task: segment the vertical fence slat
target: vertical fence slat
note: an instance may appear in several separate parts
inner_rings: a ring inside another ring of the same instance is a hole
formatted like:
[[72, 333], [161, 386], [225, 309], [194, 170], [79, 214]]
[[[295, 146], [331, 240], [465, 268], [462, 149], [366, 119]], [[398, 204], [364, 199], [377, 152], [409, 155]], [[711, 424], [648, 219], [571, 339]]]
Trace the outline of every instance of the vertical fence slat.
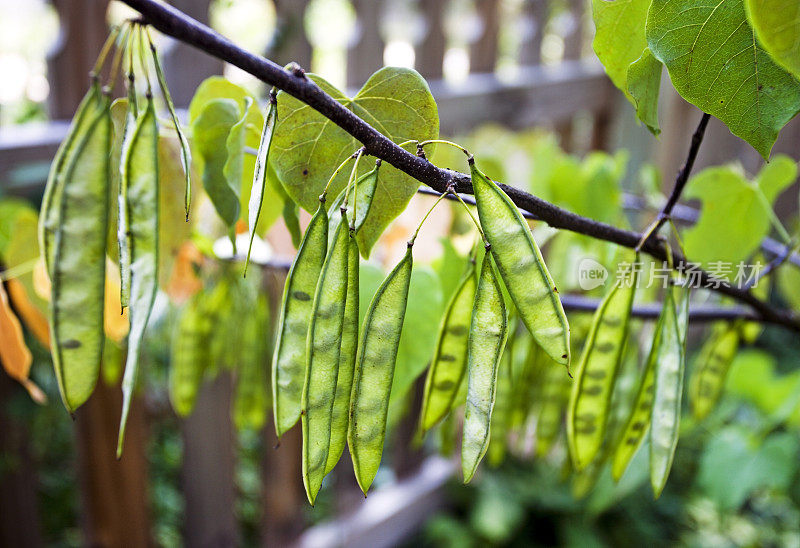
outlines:
[[522, 6], [521, 12], [523, 23], [524, 34], [520, 45], [519, 58], [519, 64], [522, 66], [535, 66], [541, 63], [541, 49], [543, 36], [548, 14], [548, 6], [546, 0], [525, 0]]
[[415, 65], [418, 72], [427, 79], [440, 79], [443, 75], [443, 63], [447, 42], [443, 27], [444, 11], [446, 4], [446, 0], [420, 0], [419, 8], [425, 19], [426, 29], [425, 35], [421, 42], [415, 46]]
[[[223, 73], [224, 63], [189, 45], [182, 42], [171, 41], [170, 45], [161, 52], [165, 73], [171, 95], [177, 107], [187, 107], [198, 85], [206, 78], [213, 75]], [[208, 24], [210, 0], [173, 0], [169, 2], [176, 8], [203, 23]]]
[[48, 99], [51, 118], [58, 119], [71, 117], [88, 87], [88, 74], [92, 67], [99, 51], [108, 34], [108, 26], [106, 20], [107, 0], [51, 0], [60, 18], [60, 47], [52, 53], [48, 60], [48, 79], [52, 91]]
[[235, 454], [235, 441], [231, 416], [232, 378], [229, 371], [222, 371], [213, 381], [205, 383], [200, 391], [193, 413], [181, 423], [184, 451], [181, 474], [185, 505], [184, 538], [186, 547], [210, 546], [219, 547], [237, 546], [238, 542], [238, 526], [234, 515], [236, 496], [234, 482]]
[[312, 54], [312, 47], [306, 35], [304, 23], [304, 15], [309, 0], [274, 0], [276, 11], [276, 33], [268, 52], [270, 58], [280, 64], [284, 65], [294, 61], [306, 70], [310, 70]]
[[472, 46], [470, 53], [470, 72], [477, 73], [493, 72], [496, 65], [498, 53], [500, 6], [499, 0], [478, 0], [475, 5], [482, 22], [482, 34]]
[[[293, 543], [305, 527], [304, 513], [307, 503], [302, 482], [301, 459], [301, 432], [299, 424], [284, 434], [279, 446], [273, 422], [273, 418], [270, 414], [262, 435], [264, 449], [261, 465], [261, 495], [262, 501], [261, 546], [288, 546]], [[269, 268], [264, 272], [264, 285], [270, 299], [271, 317], [277, 322], [287, 272], [282, 270]]]
[[76, 436], [78, 476], [81, 482], [82, 516], [85, 546], [147, 546], [152, 544], [149, 515], [147, 459], [146, 455], [147, 429], [144, 401], [137, 397], [133, 399], [126, 429], [125, 446], [121, 460], [117, 460], [115, 454], [122, 400], [121, 385], [109, 386], [100, 380], [88, 401], [76, 412], [75, 431]]
[[581, 58], [583, 44], [584, 18], [586, 4], [584, 0], [569, 0], [569, 11], [570, 23], [567, 27], [567, 32], [564, 37], [564, 60], [576, 60]]
[[347, 57], [347, 87], [359, 87], [368, 79], [370, 75], [383, 66], [384, 43], [380, 33], [380, 20], [383, 9], [383, 0], [353, 0], [357, 18], [356, 32], [357, 36], [355, 42], [348, 50]]
[[43, 545], [37, 500], [37, 489], [36, 462], [32, 460], [30, 452], [29, 422], [28, 417], [20, 417], [13, 409], [13, 400], [19, 397], [28, 397], [23, 388], [4, 373], [0, 371], [0, 453], [3, 463], [0, 473], [0, 546], [22, 546], [35, 548]]

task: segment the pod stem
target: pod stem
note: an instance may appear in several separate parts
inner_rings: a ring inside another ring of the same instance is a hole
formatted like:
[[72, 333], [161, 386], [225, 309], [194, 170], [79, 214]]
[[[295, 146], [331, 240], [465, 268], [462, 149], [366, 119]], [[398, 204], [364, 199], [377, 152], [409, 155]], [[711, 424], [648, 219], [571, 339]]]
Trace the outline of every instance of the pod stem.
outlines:
[[152, 86], [148, 68], [147, 67], [147, 59], [145, 45], [144, 26], [140, 24], [138, 25], [139, 59], [140, 63], [143, 74], [144, 74], [147, 87], [147, 96], [148, 98], [152, 97]]
[[454, 142], [448, 140], [438, 139], [432, 139], [428, 140], [422, 141], [417, 144], [418, 151], [422, 151], [425, 146], [432, 144], [438, 143], [447, 145], [458, 149], [462, 152], [468, 157], [472, 156], [468, 150], [464, 147]]
[[444, 196], [449, 193], [457, 198], [457, 199], [464, 208], [470, 217], [473, 223], [477, 229], [479, 233], [481, 238], [485, 244], [488, 244], [484, 233], [480, 224], [473, 214], [470, 208], [458, 193], [453, 189], [452, 184], [442, 196]]
[[[351, 187], [355, 187], [356, 185], [358, 165], [359, 165], [361, 159], [365, 152], [365, 150], [363, 147], [355, 153], [355, 161], [349, 177], [345, 193], [345, 198], [342, 207], [345, 211], [347, 208], [349, 196]], [[355, 206], [356, 194], [356, 190], [354, 188], [354, 208]]]
[[358, 151], [357, 152], [349, 156], [338, 166], [329, 179], [323, 191], [323, 195], [327, 195], [330, 186], [341, 171], [348, 163], [356, 158]]
[[429, 209], [422, 219], [419, 224], [408, 243], [408, 247], [412, 247], [415, 241], [422, 226], [435, 208], [446, 196], [447, 192], [440, 195], [435, 202]]
[[102, 47], [93, 67], [91, 74], [94, 76], [98, 76], [112, 47], [116, 42], [119, 35], [121, 27], [114, 25]]
[[115, 50], [111, 66], [109, 78], [109, 83], [112, 88], [116, 86], [115, 85], [123, 59], [123, 54], [125, 50], [125, 44], [130, 32], [131, 27], [126, 20], [123, 24], [122, 29], [118, 36], [118, 40], [115, 44]]

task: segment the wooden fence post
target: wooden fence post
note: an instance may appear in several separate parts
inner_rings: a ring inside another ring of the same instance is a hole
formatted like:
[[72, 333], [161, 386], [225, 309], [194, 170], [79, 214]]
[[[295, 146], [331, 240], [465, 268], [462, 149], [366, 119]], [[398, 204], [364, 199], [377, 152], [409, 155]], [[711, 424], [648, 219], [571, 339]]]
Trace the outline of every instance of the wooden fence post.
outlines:
[[238, 545], [238, 527], [234, 513], [236, 497], [234, 479], [235, 459], [235, 441], [231, 416], [232, 378], [229, 371], [221, 371], [213, 381], [207, 382], [201, 388], [193, 413], [181, 422], [181, 427], [184, 449], [181, 478], [185, 504], [184, 541], [187, 548], [206, 547], [232, 547]]
[[86, 546], [110, 547], [117, 546], [148, 546], [152, 544], [150, 529], [146, 448], [147, 431], [144, 401], [134, 397], [127, 425], [124, 452], [121, 459], [117, 460], [115, 455], [122, 402], [121, 385], [108, 386], [100, 379], [91, 398], [76, 413], [75, 426], [78, 476], [80, 480], [83, 507], [82, 518]]

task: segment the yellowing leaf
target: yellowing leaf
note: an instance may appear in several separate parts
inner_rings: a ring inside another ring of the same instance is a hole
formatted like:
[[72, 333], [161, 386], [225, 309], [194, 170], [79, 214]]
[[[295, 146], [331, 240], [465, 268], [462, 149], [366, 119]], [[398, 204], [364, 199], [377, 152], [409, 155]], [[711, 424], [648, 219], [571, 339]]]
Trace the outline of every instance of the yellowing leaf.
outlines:
[[21, 325], [10, 305], [9, 299], [4, 288], [4, 284], [0, 283], [0, 362], [8, 375], [22, 384], [37, 403], [44, 403], [47, 399], [42, 392], [28, 377], [32, 361], [32, 355], [25, 342]]
[[105, 293], [104, 316], [104, 330], [107, 336], [115, 342], [120, 343], [128, 333], [129, 327], [128, 313], [127, 309], [123, 311], [120, 300], [120, 273], [117, 265], [107, 258], [106, 270]]
[[37, 296], [46, 301], [49, 301], [51, 296], [51, 284], [45, 265], [44, 260], [40, 257], [35, 266], [33, 272], [33, 284], [34, 290]]
[[50, 346], [50, 338], [48, 321], [43, 312], [32, 304], [22, 283], [15, 279], [11, 279], [6, 282], [9, 297], [15, 309], [29, 330], [40, 343], [48, 349]]
[[169, 282], [166, 291], [171, 301], [176, 304], [179, 305], [185, 302], [195, 294], [202, 289], [202, 281], [197, 275], [196, 271], [202, 261], [202, 254], [194, 243], [187, 241], [180, 248], [173, 266]]

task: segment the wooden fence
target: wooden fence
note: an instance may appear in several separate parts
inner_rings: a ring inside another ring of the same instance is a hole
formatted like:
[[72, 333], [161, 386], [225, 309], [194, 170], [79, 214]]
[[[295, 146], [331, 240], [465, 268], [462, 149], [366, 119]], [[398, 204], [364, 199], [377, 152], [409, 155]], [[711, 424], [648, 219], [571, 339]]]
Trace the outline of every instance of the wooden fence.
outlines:
[[[544, 0], [474, 0], [481, 31], [469, 48], [470, 74], [457, 85], [443, 80], [445, 57], [454, 39], [445, 32], [446, 0], [417, 0], [415, 5], [427, 31], [414, 45], [418, 69], [427, 80], [438, 103], [443, 134], [464, 131], [489, 121], [517, 128], [540, 124], [557, 130], [567, 150], [608, 149], [612, 141], [640, 142], [641, 131], [630, 123], [611, 129], [612, 114], [621, 99], [591, 54], [588, 4], [583, 0], [550, 1]], [[440, 489], [453, 470], [452, 464], [435, 457], [427, 459], [409, 448], [415, 422], [413, 416], [400, 426], [391, 450], [399, 481], [365, 501], [357, 493], [351, 471], [340, 472], [334, 480], [339, 517], [331, 523], [305, 528], [305, 499], [300, 478], [300, 439], [297, 427], [283, 438], [279, 451], [265, 450], [261, 469], [263, 518], [260, 536], [264, 545], [335, 546], [389, 546], [413, 530], [443, 501]], [[119, 388], [99, 385], [97, 392], [77, 415], [75, 437], [82, 508], [82, 529], [87, 544], [100, 546], [145, 545], [153, 542], [147, 491], [148, 467], [145, 450], [151, 427], [169, 411], [151, 406], [146, 398], [135, 401], [124, 458], [118, 462], [112, 457], [120, 404]], [[38, 165], [43, 173], [66, 130], [66, 124], [85, 89], [86, 74], [106, 34], [105, 0], [53, 0], [61, 18], [62, 38], [49, 63], [51, 123], [0, 129], [0, 181], [2, 193], [38, 198], [44, 181], [20, 175]], [[203, 389], [193, 416], [181, 422], [183, 453], [181, 481], [185, 504], [184, 542], [188, 546], [234, 546], [240, 541], [234, 510], [237, 493], [234, 483], [235, 445], [229, 410], [231, 379], [224, 373]], [[0, 448], [20, 464], [4, 472], [0, 496], [0, 544], [16, 544], [20, 530], [27, 531], [25, 545], [38, 545], [39, 510], [30, 498], [37, 488], [36, 465], [26, 458], [29, 444], [14, 415], [0, 404]], [[358, 88], [383, 62], [385, 44], [380, 31], [387, 1], [352, 0], [358, 17], [357, 36], [346, 54], [348, 87]], [[200, 80], [224, 70], [221, 63], [182, 44], [170, 43], [163, 54], [170, 87], [178, 106], [186, 106]], [[313, 52], [302, 23], [308, 0], [274, 0], [280, 32], [268, 56], [280, 63], [295, 61], [308, 68]], [[694, 122], [686, 105], [670, 96], [663, 153], [657, 157], [667, 179], [676, 170]], [[501, 30], [512, 21], [523, 30], [515, 60], [519, 68], [511, 80], [496, 75]], [[173, 5], [205, 23], [208, 19], [208, 0], [172, 0]], [[542, 64], [544, 41], [561, 44], [562, 57]], [[589, 138], [579, 143], [572, 125], [577, 118], [590, 123]], [[277, 303], [282, 285], [282, 273], [267, 276]], [[271, 449], [276, 443], [271, 423], [264, 429], [264, 446]], [[0, 377], [0, 394], [19, 389]], [[639, 149], [639, 156], [652, 157], [652, 149]], [[744, 150], [737, 144], [725, 153]], [[712, 128], [724, 140], [724, 131]], [[519, 11], [508, 13], [509, 4]]]

